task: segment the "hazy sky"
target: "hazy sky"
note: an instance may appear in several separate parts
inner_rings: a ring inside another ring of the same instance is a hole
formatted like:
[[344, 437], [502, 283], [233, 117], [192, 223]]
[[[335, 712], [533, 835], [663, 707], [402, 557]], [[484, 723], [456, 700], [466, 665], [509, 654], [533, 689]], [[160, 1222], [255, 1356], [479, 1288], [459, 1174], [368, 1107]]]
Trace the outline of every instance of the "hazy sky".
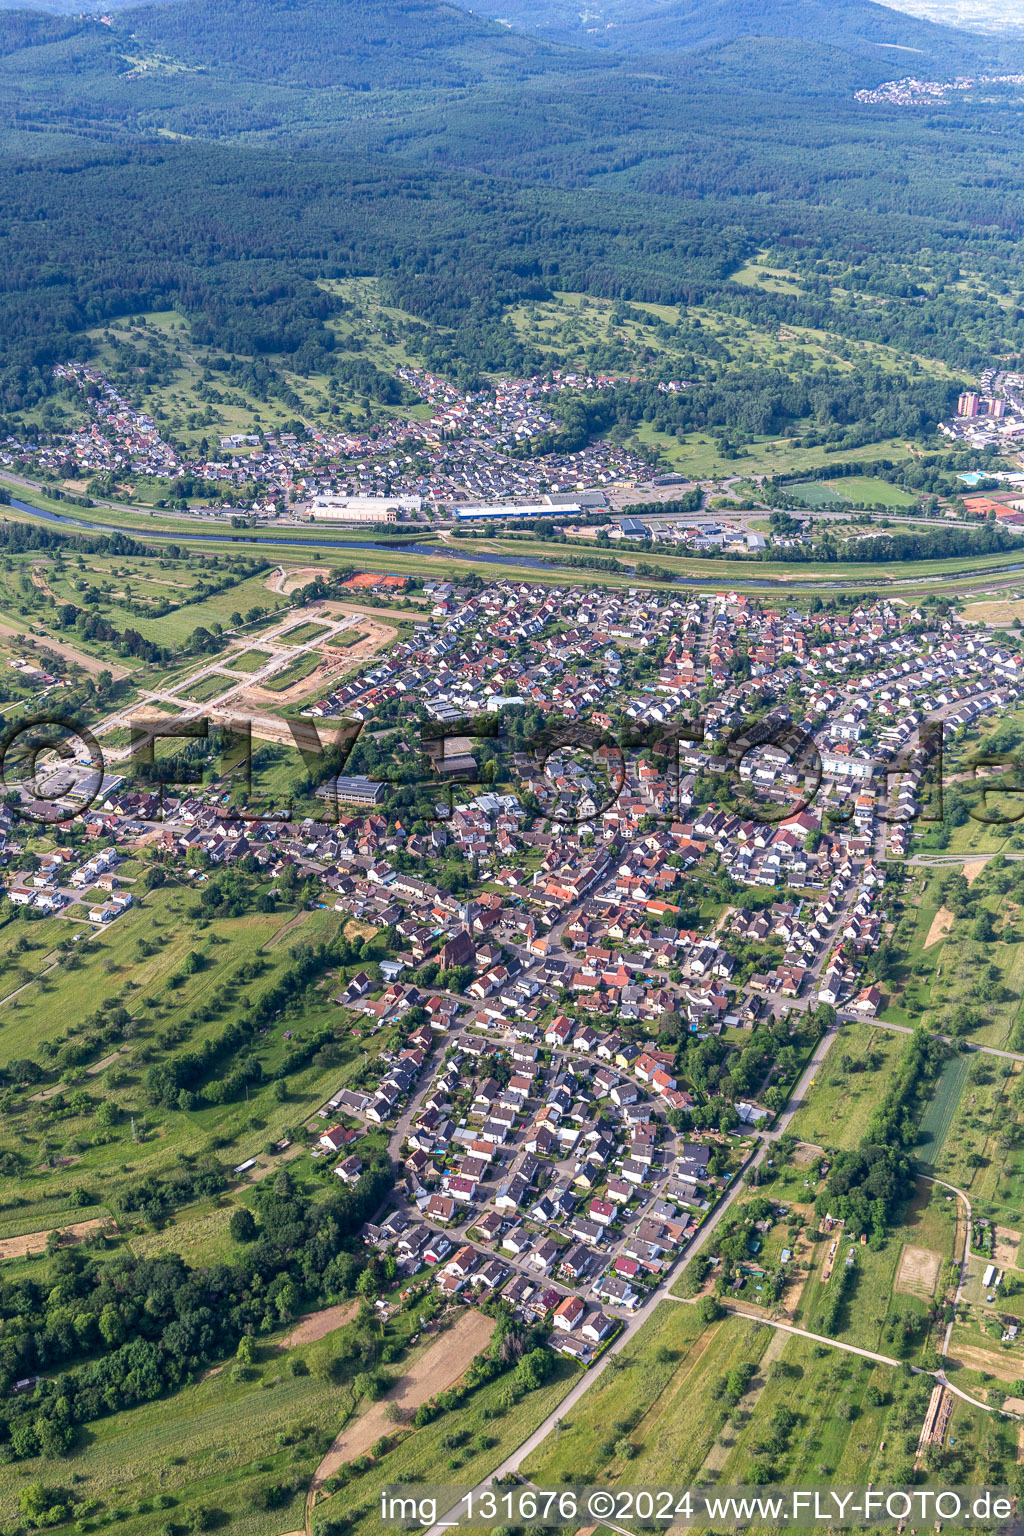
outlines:
[[893, 8], [903, 10], [930, 20], [965, 27], [985, 30], [1024, 29], [1024, 0], [882, 0]]

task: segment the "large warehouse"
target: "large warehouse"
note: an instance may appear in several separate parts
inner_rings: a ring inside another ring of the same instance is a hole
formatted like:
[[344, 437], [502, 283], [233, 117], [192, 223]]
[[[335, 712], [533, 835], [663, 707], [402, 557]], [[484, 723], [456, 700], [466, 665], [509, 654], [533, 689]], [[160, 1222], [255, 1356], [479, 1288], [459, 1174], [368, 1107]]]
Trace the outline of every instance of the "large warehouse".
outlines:
[[455, 521], [475, 521], [516, 519], [521, 520], [552, 519], [579, 516], [584, 509], [578, 502], [553, 504], [478, 506], [455, 505], [454, 510]]
[[419, 512], [422, 502], [419, 496], [370, 497], [366, 496], [347, 496], [324, 494], [313, 499], [308, 506], [309, 515], [314, 520], [359, 523], [397, 523], [399, 511]]

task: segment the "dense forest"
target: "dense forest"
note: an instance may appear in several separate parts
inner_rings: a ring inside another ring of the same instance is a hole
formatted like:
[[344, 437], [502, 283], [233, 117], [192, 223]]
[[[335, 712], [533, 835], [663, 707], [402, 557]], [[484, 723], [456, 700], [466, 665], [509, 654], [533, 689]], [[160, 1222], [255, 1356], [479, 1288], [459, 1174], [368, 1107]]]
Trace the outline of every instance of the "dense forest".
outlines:
[[[50, 388], [53, 362], [89, 353], [88, 329], [149, 308], [176, 308], [194, 323], [196, 340], [222, 348], [235, 368], [272, 361], [298, 372], [331, 374], [386, 402], [391, 381], [340, 344], [329, 323], [342, 303], [317, 280], [366, 273], [381, 278], [388, 299], [432, 328], [420, 347], [426, 363], [467, 378], [477, 369], [529, 369], [537, 360], [505, 323], [509, 304], [566, 289], [622, 299], [702, 306], [765, 331], [800, 326], [914, 355], [902, 377], [834, 383], [770, 378], [762, 389], [688, 397], [682, 412], [712, 430], [735, 408], [750, 424], [827, 416], [867, 441], [935, 419], [944, 389], [913, 379], [919, 354], [967, 371], [1024, 352], [1019, 244], [1024, 225], [1022, 110], [1011, 95], [911, 113], [855, 102], [853, 92], [893, 72], [892, 55], [824, 44], [810, 4], [785, 11], [792, 36], [744, 37], [640, 61], [520, 36], [438, 0], [360, 5], [347, 0], [184, 0], [95, 20], [0, 12], [0, 226], [6, 258], [0, 281], [0, 413], [30, 405]], [[733, 281], [744, 262], [765, 247], [779, 252], [801, 281], [777, 288]], [[849, 26], [908, 30], [928, 26], [863, 3]], [[964, 62], [993, 48], [977, 38], [964, 43]], [[733, 28], [755, 25], [741, 9]]]
[[[386, 1161], [366, 1173], [354, 1190], [334, 1190], [323, 1200], [304, 1198], [285, 1169], [259, 1191], [251, 1240], [239, 1262], [196, 1270], [174, 1254], [143, 1260], [126, 1253], [108, 1259], [70, 1251], [56, 1257], [46, 1286], [29, 1277], [0, 1283], [0, 1452], [19, 1457], [62, 1454], [74, 1441], [79, 1426], [117, 1410], [157, 1398], [185, 1383], [210, 1361], [233, 1349], [242, 1335], [280, 1326], [308, 1303], [321, 1303], [351, 1293], [366, 1263], [356, 1234], [390, 1189], [391, 1173]], [[23, 1396], [9, 1396], [12, 1383], [43, 1371], [60, 1373]]]

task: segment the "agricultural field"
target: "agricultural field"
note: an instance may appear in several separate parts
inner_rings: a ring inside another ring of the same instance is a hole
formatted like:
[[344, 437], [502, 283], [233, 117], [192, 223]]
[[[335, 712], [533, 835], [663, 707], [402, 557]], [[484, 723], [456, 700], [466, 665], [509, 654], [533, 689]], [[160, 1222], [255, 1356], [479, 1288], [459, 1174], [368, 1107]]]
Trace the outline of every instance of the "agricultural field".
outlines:
[[[947, 1140], [957, 1115], [963, 1092], [972, 1068], [971, 1058], [965, 1055], [954, 1055], [945, 1064], [926, 1105], [919, 1124], [917, 1148], [917, 1160], [934, 1173], [941, 1167], [947, 1167], [952, 1159], [946, 1149]], [[988, 1064], [982, 1060], [979, 1067], [982, 1074], [988, 1070]]]
[[[998, 1403], [1005, 1392], [1020, 1396], [1024, 1379], [1024, 1346], [1021, 1339], [1024, 1326], [1024, 1271], [1006, 1259], [1008, 1249], [1018, 1259], [1019, 1230], [1000, 1227], [995, 1230], [1010, 1242], [1000, 1242], [983, 1254], [973, 1251], [969, 1257], [962, 1301], [951, 1335], [949, 1357], [955, 1364], [955, 1381]], [[992, 1279], [987, 1287], [983, 1282], [993, 1263], [998, 1273], [998, 1284]]]
[[508, 1382], [500, 1378], [476, 1389], [464, 1405], [448, 1410], [427, 1426], [396, 1438], [397, 1443], [362, 1472], [348, 1478], [343, 1488], [317, 1505], [318, 1515], [328, 1520], [343, 1517], [357, 1536], [386, 1536], [387, 1530], [379, 1518], [381, 1488], [407, 1482], [474, 1484], [487, 1478], [509, 1450], [519, 1445], [550, 1415], [579, 1379], [582, 1368], [559, 1356], [548, 1382], [520, 1397], [513, 1393]]
[[[287, 605], [287, 600], [268, 592], [263, 558], [209, 555], [112, 556], [102, 552], [57, 552], [43, 563], [37, 555], [8, 555], [0, 565], [0, 636], [13, 653], [39, 665], [49, 645], [59, 667], [63, 661], [95, 675], [105, 667], [115, 679], [141, 668], [150, 682], [161, 669], [124, 655], [118, 641], [104, 637], [101, 625], [109, 625], [118, 633], [144, 630], [146, 640], [178, 652], [205, 630], [208, 638]], [[28, 689], [28, 680], [11, 671], [9, 677]], [[23, 643], [15, 639], [28, 629], [32, 632]]]
[[[818, 1246], [818, 1259], [803, 1290], [795, 1320], [812, 1332], [824, 1332], [846, 1343], [917, 1362], [933, 1343], [928, 1317], [938, 1299], [941, 1267], [953, 1254], [956, 1226], [956, 1197], [920, 1178], [915, 1195], [900, 1225], [889, 1231], [883, 1245], [858, 1243], [840, 1233], [830, 1279], [822, 1280], [834, 1234]], [[904, 1261], [907, 1248], [928, 1253], [940, 1261], [930, 1295], [924, 1296], [921, 1277], [928, 1267]], [[852, 1258], [834, 1326], [822, 1325], [822, 1309], [827, 1305], [826, 1291], [845, 1275], [852, 1249]]]
[[708, 1326], [701, 1324], [696, 1308], [686, 1303], [665, 1301], [657, 1309], [561, 1425], [527, 1460], [522, 1470], [533, 1480], [548, 1483], [627, 1482], [634, 1485], [694, 1482], [729, 1414], [720, 1383], [725, 1379], [737, 1383], [746, 1375], [744, 1367], [756, 1368], [774, 1336], [770, 1328], [752, 1320], [732, 1315]]
[[[932, 1384], [927, 1378], [909, 1378], [889, 1366], [832, 1351], [798, 1338], [788, 1338], [766, 1373], [754, 1415], [723, 1432], [719, 1481], [726, 1485], [747, 1483], [761, 1477], [799, 1487], [826, 1481], [837, 1487], [867, 1484], [892, 1486], [911, 1482], [916, 1448]], [[956, 1401], [944, 1450], [931, 1456], [926, 1483], [945, 1486], [956, 1466], [963, 1481], [1004, 1479], [1016, 1457], [1015, 1426], [1002, 1425], [967, 1403]]]
[[910, 870], [904, 892], [904, 910], [895, 932], [885, 991], [889, 994], [883, 1017], [892, 1022], [925, 1028], [998, 1048], [1015, 1047], [1024, 995], [1023, 888], [1017, 885], [1017, 865], [996, 857], [985, 862], [968, 860], [961, 866]]
[[[238, 616], [244, 616], [255, 608], [270, 610], [287, 607], [285, 600], [270, 595], [262, 570], [256, 574], [230, 578], [223, 589], [206, 596], [198, 596], [196, 591], [214, 579], [210, 567], [216, 555], [193, 559], [193, 580], [184, 591], [175, 591], [167, 600], [175, 605], [168, 613], [138, 613], [125, 606], [132, 593], [118, 583], [116, 572], [96, 583], [88, 572], [81, 574], [69, 564], [63, 572], [48, 571], [48, 584], [57, 602], [81, 603], [84, 598], [119, 631], [144, 621], [147, 639], [169, 646], [181, 646], [199, 626], [209, 629], [216, 624], [223, 628], [238, 627]], [[89, 596], [91, 589], [100, 595], [94, 605]]]
[[[77, 1498], [92, 1505], [104, 1523], [113, 1519], [136, 1536], [156, 1536], [166, 1523], [204, 1508], [208, 1519], [237, 1536], [279, 1536], [282, 1524], [300, 1528], [308, 1486], [339, 1428], [351, 1419], [358, 1405], [349, 1350], [366, 1335], [356, 1301], [289, 1323], [248, 1351], [249, 1361], [225, 1361], [183, 1388], [175, 1400], [175, 1415], [161, 1401], [99, 1419], [62, 1466], [66, 1480], [74, 1482]], [[408, 1343], [420, 1328], [425, 1298], [419, 1295], [391, 1318], [376, 1343], [397, 1353], [396, 1375], [417, 1358]], [[0, 1469], [0, 1517], [7, 1526], [16, 1516], [18, 1492], [41, 1477], [53, 1478], [52, 1462], [32, 1458]]]
[[[968, 1193], [974, 1214], [1012, 1227], [1019, 1222], [1024, 1194], [1024, 1131], [1021, 1126], [1021, 1114], [1024, 1107], [1024, 1078], [1017, 1063], [976, 1056], [955, 1058], [966, 1065], [956, 1102], [947, 1101], [945, 1112], [946, 1133], [942, 1141], [922, 1144], [918, 1156], [931, 1164], [929, 1171]], [[934, 1099], [922, 1122], [922, 1134], [926, 1129]]]
[[[261, 1365], [241, 1373], [249, 1378], [240, 1381], [231, 1367], [183, 1389], [171, 1415], [160, 1401], [98, 1420], [86, 1444], [67, 1461], [63, 1476], [75, 1478], [80, 1495], [115, 1513], [119, 1526], [137, 1536], [155, 1536], [165, 1522], [198, 1507], [215, 1508], [235, 1536], [279, 1536], [283, 1520], [291, 1529], [301, 1524], [306, 1484], [351, 1395], [346, 1386], [334, 1384], [326, 1371], [338, 1341], [327, 1340], [281, 1356], [261, 1343]], [[44, 1460], [28, 1460], [0, 1471], [0, 1516], [7, 1525], [16, 1519], [18, 1492], [41, 1477], [53, 1480], [54, 1466]], [[286, 1494], [280, 1506], [257, 1509], [256, 1490], [288, 1481], [300, 1485]], [[306, 1374], [293, 1374], [295, 1361], [306, 1367]]]
[[[48, 1224], [48, 1201], [56, 1208], [83, 1187], [92, 1201], [105, 1205], [152, 1176], [168, 1177], [184, 1158], [208, 1158], [232, 1166], [295, 1130], [294, 1140], [306, 1141], [300, 1125], [340, 1084], [358, 1081], [387, 1037], [363, 1041], [361, 1025], [352, 1034], [341, 1011], [329, 1001], [327, 981], [319, 981], [255, 1039], [222, 1060], [217, 1072], [226, 1077], [244, 1053], [253, 1066], [243, 1090], [223, 1101], [156, 1106], [146, 1085], [149, 1067], [195, 1049], [247, 1015], [251, 997], [257, 997], [290, 969], [294, 946], [329, 940], [345, 922], [344, 914], [280, 904], [272, 911], [213, 917], [203, 915], [194, 892], [171, 883], [144, 893], [136, 884], [136, 905], [67, 956], [54, 955], [54, 943], [82, 929], [59, 919], [8, 922], [0, 931], [0, 955], [7, 963], [8, 996], [0, 1007], [0, 1039], [6, 1059], [35, 1063], [24, 1087], [5, 1099], [0, 1145], [8, 1167], [0, 1208], [6, 1233]], [[272, 1078], [285, 1055], [326, 1029], [327, 1041], [288, 1077], [286, 1090]], [[58, 1018], [53, 1010], [58, 991], [63, 1003]]]
[[882, 1094], [905, 1042], [899, 1035], [868, 1023], [854, 1023], [843, 1026], [840, 1036], [816, 1074], [812, 1090], [789, 1126], [789, 1132], [800, 1139], [835, 1149], [851, 1149], [861, 1141], [871, 1114]]

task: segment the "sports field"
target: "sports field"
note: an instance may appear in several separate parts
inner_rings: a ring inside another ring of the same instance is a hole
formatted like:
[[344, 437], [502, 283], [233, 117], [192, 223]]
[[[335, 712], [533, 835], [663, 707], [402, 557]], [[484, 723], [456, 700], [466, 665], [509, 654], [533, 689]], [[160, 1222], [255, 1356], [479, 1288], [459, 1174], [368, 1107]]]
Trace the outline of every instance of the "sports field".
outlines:
[[793, 495], [812, 507], [827, 507], [839, 502], [848, 502], [854, 505], [883, 506], [895, 509], [906, 509], [914, 506], [915, 498], [909, 493], [883, 479], [858, 475], [829, 480], [815, 480], [796, 483], [789, 487]]

